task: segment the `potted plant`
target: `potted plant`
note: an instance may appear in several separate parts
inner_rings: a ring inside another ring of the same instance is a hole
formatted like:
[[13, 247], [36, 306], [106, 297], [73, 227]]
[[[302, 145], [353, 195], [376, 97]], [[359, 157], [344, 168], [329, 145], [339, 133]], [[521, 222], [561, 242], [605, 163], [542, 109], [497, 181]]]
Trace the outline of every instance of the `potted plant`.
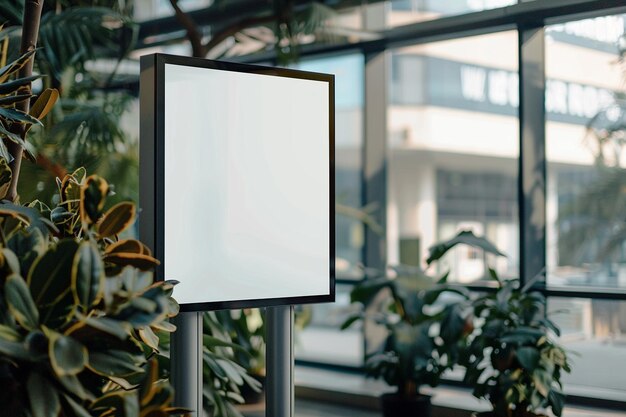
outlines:
[[[461, 341], [466, 332], [464, 312], [453, 308], [454, 303], [445, 303], [440, 295], [447, 291], [458, 292], [445, 286], [447, 274], [436, 280], [417, 267], [396, 267], [383, 276], [368, 277], [355, 287], [351, 294], [351, 302], [362, 303], [364, 312], [351, 317], [342, 325], [343, 330], [359, 320], [371, 319], [384, 327], [387, 333], [383, 343], [367, 356], [365, 367], [368, 376], [383, 379], [387, 384], [396, 388], [396, 392], [382, 395], [381, 405], [385, 417], [405, 416], [428, 417], [431, 413], [430, 397], [419, 391], [422, 385], [436, 386], [444, 372], [454, 365], [460, 353]], [[450, 322], [449, 326], [439, 326], [439, 322], [444, 318]], [[380, 307], [374, 309], [375, 303]]]
[[[562, 413], [565, 398], [562, 392], [561, 376], [563, 372], [570, 372], [570, 363], [565, 349], [554, 339], [560, 335], [559, 327], [546, 316], [546, 301], [544, 295], [533, 287], [538, 277], [521, 286], [518, 279], [501, 279], [494, 269], [488, 268], [489, 276], [495, 283], [495, 290], [474, 299], [466, 298], [466, 305], [470, 306], [476, 324], [459, 363], [466, 367], [464, 382], [473, 387], [473, 396], [489, 400], [493, 410], [479, 415], [493, 417], [528, 417], [541, 415], [549, 407], [557, 417]], [[451, 248], [457, 244], [465, 244], [480, 248], [497, 256], [503, 256], [492, 244], [468, 231], [463, 231], [454, 238], [432, 248], [429, 263], [438, 260]]]

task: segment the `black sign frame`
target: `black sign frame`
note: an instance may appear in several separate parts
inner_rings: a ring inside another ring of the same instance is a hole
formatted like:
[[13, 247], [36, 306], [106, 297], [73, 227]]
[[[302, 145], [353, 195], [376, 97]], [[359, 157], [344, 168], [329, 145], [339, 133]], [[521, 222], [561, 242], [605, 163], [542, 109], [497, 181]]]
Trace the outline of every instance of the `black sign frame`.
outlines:
[[334, 75], [280, 68], [227, 62], [157, 53], [141, 56], [140, 61], [140, 194], [139, 235], [143, 242], [153, 250], [153, 254], [161, 263], [155, 270], [157, 280], [164, 280], [165, 252], [165, 153], [165, 117], [165, 65], [169, 64], [219, 70], [328, 82], [329, 94], [329, 247], [329, 294], [271, 298], [232, 300], [180, 304], [181, 311], [204, 311], [330, 302], [335, 302], [335, 129], [335, 120]]

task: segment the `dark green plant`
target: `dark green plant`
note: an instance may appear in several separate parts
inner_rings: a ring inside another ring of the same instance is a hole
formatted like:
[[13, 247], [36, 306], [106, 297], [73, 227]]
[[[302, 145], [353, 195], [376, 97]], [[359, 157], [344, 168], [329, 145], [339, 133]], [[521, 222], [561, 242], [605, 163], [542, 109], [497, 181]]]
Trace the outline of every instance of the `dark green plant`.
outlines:
[[6, 202], [0, 205], [0, 226], [2, 262], [0, 281], [0, 373], [6, 397], [0, 401], [10, 407], [14, 416], [54, 417], [59, 416], [134, 416], [154, 409], [157, 416], [182, 412], [170, 406], [173, 392], [166, 382], [157, 380], [156, 364], [146, 360], [159, 352], [158, 332], [175, 329], [166, 320], [177, 313], [178, 306], [171, 296], [174, 282], [153, 282], [150, 270], [158, 263], [142, 243], [133, 239], [119, 240], [117, 236], [132, 224], [135, 214], [134, 205], [123, 202], [104, 211], [110, 189], [106, 181], [96, 176], [87, 177], [82, 169], [59, 182], [60, 204], [52, 209], [37, 201], [24, 207]]
[[[52, 208], [36, 200], [24, 206], [5, 200], [13, 174], [7, 159], [14, 157], [1, 141], [0, 152], [0, 272], [0, 387], [0, 402], [4, 415], [42, 417], [98, 417], [165, 416], [185, 412], [171, 406], [173, 392], [167, 381], [160, 377], [156, 360], [160, 351], [158, 334], [175, 330], [167, 320], [178, 312], [178, 304], [171, 298], [174, 282], [154, 282], [150, 271], [158, 262], [140, 241], [118, 238], [134, 221], [136, 212], [133, 203], [122, 202], [105, 210], [111, 190], [107, 182], [99, 176], [88, 176], [82, 168], [58, 181], [59, 204]], [[35, 78], [17, 75], [33, 56], [33, 52], [28, 52], [0, 69], [0, 123], [3, 139], [26, 149], [25, 135], [54, 105], [56, 89], [46, 90], [35, 100], [30, 91], [30, 82]], [[33, 98], [29, 114], [17, 108], [15, 104]]]
[[[255, 379], [249, 375], [245, 367], [240, 364], [252, 359], [250, 352], [231, 337], [229, 326], [232, 321], [217, 318], [223, 312], [209, 312], [204, 314], [203, 321], [203, 378], [204, 382], [203, 397], [204, 408], [211, 416], [230, 417], [242, 417], [241, 413], [236, 409], [235, 405], [245, 403], [240, 390], [243, 385], [247, 385], [256, 391], [260, 390], [261, 384]], [[241, 358], [246, 358], [240, 363]]]
[[[562, 392], [561, 376], [563, 372], [570, 372], [570, 364], [565, 349], [554, 340], [561, 333], [555, 323], [546, 316], [546, 300], [542, 293], [533, 288], [534, 280], [521, 287], [518, 279], [502, 280], [492, 268], [489, 275], [495, 284], [495, 290], [474, 299], [466, 298], [464, 302], [457, 304], [457, 308], [470, 307], [477, 327], [467, 339], [468, 343], [459, 363], [466, 367], [464, 382], [473, 387], [474, 397], [487, 399], [492, 404], [494, 415], [500, 417], [523, 417], [550, 408], [556, 417], [561, 415], [564, 403], [564, 396]], [[455, 237], [432, 248], [428, 262], [434, 262], [442, 257], [449, 249], [458, 244], [465, 244], [479, 248], [498, 256], [503, 256], [492, 244], [483, 238], [474, 236], [472, 232], [464, 231]], [[442, 327], [450, 324], [441, 322]]]
[[263, 315], [259, 309], [241, 309], [243, 310], [221, 311], [214, 312], [221, 325], [232, 341], [242, 347], [244, 351], [238, 350], [234, 351], [236, 362], [245, 368], [249, 374], [262, 377], [265, 373], [265, 323]]
[[[386, 328], [387, 334], [383, 344], [367, 357], [365, 365], [368, 376], [384, 379], [388, 385], [396, 387], [398, 396], [407, 399], [418, 396], [420, 386], [425, 385], [436, 386], [439, 382], [442, 374], [456, 363], [459, 356], [463, 337], [467, 334], [466, 321], [466, 312], [458, 309], [452, 300], [445, 301], [441, 294], [458, 292], [464, 294], [463, 290], [447, 288], [446, 284], [447, 274], [434, 279], [418, 267], [396, 267], [393, 274], [380, 275], [376, 274], [356, 285], [351, 293], [351, 302], [363, 304], [363, 312], [351, 317], [342, 325], [343, 330], [357, 321], [370, 319]], [[381, 307], [372, 309], [376, 303]]]

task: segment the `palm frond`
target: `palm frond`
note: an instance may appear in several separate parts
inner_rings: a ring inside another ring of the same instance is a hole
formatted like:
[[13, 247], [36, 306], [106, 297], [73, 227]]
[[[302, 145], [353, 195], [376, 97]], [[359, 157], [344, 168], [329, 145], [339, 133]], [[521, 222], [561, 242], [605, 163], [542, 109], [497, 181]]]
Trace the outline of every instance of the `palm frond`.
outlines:
[[90, 7], [84, 8], [74, 7], [63, 10], [59, 13], [46, 13], [42, 18], [39, 39], [40, 44], [44, 49], [37, 62], [42, 71], [51, 75], [57, 80], [61, 79], [63, 73], [68, 67], [77, 66], [83, 67], [86, 61], [99, 57], [112, 57], [120, 59], [126, 56], [136, 42], [137, 27], [126, 19], [120, 14], [110, 9], [102, 7]]
[[69, 99], [60, 99], [60, 108], [64, 117], [59, 119], [49, 133], [47, 140], [57, 144], [59, 150], [67, 156], [67, 162], [70, 166], [74, 166], [81, 155], [92, 155], [97, 154], [102, 155], [103, 152], [114, 152], [117, 146], [124, 143], [126, 135], [119, 125], [121, 115], [127, 107], [131, 99], [128, 95], [120, 94], [116, 95], [110, 94], [105, 97], [100, 95], [87, 100]]

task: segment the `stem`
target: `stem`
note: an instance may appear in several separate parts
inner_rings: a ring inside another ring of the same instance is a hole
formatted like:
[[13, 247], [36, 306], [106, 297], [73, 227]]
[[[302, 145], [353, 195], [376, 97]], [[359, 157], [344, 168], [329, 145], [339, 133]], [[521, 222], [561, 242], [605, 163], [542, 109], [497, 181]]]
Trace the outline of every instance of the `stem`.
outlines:
[[58, 179], [63, 179], [67, 173], [67, 170], [61, 165], [53, 161], [42, 153], [37, 155], [36, 162], [37, 164], [50, 173], [55, 177], [60, 178]]
[[193, 19], [180, 8], [178, 4], [178, 0], [169, 0], [175, 12], [176, 18], [186, 31], [186, 35], [192, 46], [192, 56], [203, 58], [208, 51], [202, 43], [202, 35]]
[[[36, 48], [43, 5], [44, 0], [25, 0], [20, 54], [23, 54]], [[14, 158], [9, 165], [12, 173], [12, 177], [6, 199], [13, 201], [17, 201], [17, 186], [19, 178], [23, 150], [21, 146], [7, 139], [6, 144], [9, 152]], [[19, 77], [24, 78], [32, 75], [34, 60], [34, 55], [24, 66], [19, 72]], [[28, 113], [30, 109], [30, 100], [25, 100], [16, 104], [16, 109]], [[24, 140], [26, 135], [26, 124], [17, 124], [14, 132], [20, 135]], [[28, 83], [23, 89], [25, 93], [30, 93], [32, 84]]]

